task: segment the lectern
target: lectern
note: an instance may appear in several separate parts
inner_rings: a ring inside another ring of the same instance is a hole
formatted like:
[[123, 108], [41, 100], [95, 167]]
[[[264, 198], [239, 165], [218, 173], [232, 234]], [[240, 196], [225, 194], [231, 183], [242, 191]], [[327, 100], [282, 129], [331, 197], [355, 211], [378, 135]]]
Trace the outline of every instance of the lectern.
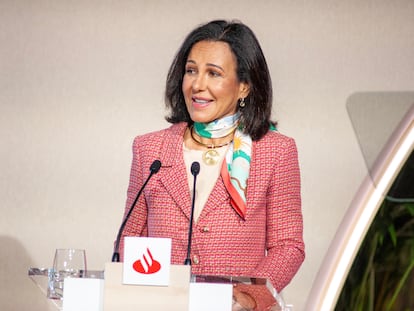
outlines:
[[[56, 303], [58, 309], [65, 311], [88, 311], [92, 310], [107, 311], [129, 310], [174, 311], [224, 311], [241, 310], [240, 305], [246, 298], [252, 300], [256, 306], [255, 311], [262, 311], [266, 310], [279, 311], [287, 310], [282, 299], [266, 279], [262, 279], [246, 277], [208, 276], [191, 275], [190, 266], [182, 265], [170, 265], [170, 284], [166, 286], [129, 285], [123, 284], [122, 275], [123, 263], [106, 263], [104, 271], [89, 271], [81, 278], [65, 280], [63, 304]], [[42, 269], [30, 268], [29, 275], [46, 295], [50, 269]], [[85, 295], [89, 295], [88, 299], [85, 299]]]

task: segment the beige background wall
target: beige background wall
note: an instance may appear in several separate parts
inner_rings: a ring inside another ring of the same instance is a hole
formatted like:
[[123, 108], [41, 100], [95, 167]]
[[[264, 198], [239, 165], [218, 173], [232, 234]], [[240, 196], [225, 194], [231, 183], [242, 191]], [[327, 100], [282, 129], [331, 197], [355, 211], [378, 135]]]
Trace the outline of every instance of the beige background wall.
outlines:
[[295, 311], [305, 310], [305, 301], [322, 258], [348, 205], [366, 174], [366, 169], [345, 105], [348, 97], [355, 92], [414, 90], [414, 1], [327, 1], [263, 1], [223, 0], [139, 1], [39, 1], [0, 0], [0, 310], [48, 310], [47, 302], [26, 275], [28, 267], [51, 266], [55, 248], [73, 247], [86, 249], [89, 268], [99, 270], [111, 258], [112, 246], [123, 212], [131, 158], [131, 143], [135, 135], [164, 127], [163, 92], [166, 71], [182, 39], [194, 26], [214, 18], [237, 18], [249, 25], [256, 33], [261, 42], [271, 70], [275, 90], [274, 115], [279, 122], [280, 131], [295, 138], [299, 149], [303, 183], [303, 205], [307, 258], [297, 276], [284, 292], [284, 298], [295, 306]]

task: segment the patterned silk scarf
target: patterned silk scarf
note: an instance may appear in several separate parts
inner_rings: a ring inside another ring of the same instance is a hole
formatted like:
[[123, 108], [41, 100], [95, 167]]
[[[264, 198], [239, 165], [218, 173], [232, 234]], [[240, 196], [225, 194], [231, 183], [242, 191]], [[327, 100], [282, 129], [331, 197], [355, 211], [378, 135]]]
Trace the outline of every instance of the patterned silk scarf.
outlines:
[[229, 192], [231, 200], [231, 204], [240, 217], [245, 218], [247, 209], [246, 202], [247, 180], [249, 176], [250, 165], [252, 149], [252, 140], [250, 136], [243, 133], [238, 125], [240, 114], [237, 113], [234, 115], [222, 118], [209, 123], [194, 123], [195, 132], [200, 136], [207, 138], [216, 138], [223, 137], [235, 131], [233, 142], [230, 146], [226, 155], [226, 159], [221, 168], [221, 175], [227, 190]]

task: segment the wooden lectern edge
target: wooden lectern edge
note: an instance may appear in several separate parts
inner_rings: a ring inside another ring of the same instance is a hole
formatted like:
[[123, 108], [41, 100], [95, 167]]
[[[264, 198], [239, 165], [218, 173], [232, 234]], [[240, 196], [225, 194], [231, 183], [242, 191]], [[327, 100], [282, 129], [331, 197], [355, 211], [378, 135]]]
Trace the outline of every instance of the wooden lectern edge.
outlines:
[[123, 284], [123, 263], [111, 263], [105, 264], [104, 280], [104, 311], [116, 311], [120, 310], [127, 311], [132, 310], [136, 311], [138, 307], [145, 308], [151, 308], [152, 311], [163, 310], [175, 310], [179, 311], [188, 310], [190, 278], [191, 274], [191, 266], [185, 265], [170, 265], [170, 281], [168, 286], [138, 285], [127, 285]]

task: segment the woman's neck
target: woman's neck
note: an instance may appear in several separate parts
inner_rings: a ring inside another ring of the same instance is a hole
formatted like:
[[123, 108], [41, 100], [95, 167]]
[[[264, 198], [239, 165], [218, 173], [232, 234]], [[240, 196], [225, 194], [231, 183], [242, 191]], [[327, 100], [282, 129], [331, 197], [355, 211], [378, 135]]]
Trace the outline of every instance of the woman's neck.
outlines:
[[200, 146], [210, 149], [219, 148], [227, 145], [231, 143], [233, 140], [235, 130], [234, 128], [231, 132], [226, 135], [221, 137], [211, 138], [204, 137], [198, 134], [195, 130], [193, 126], [192, 125], [189, 129], [191, 139], [197, 144]]

